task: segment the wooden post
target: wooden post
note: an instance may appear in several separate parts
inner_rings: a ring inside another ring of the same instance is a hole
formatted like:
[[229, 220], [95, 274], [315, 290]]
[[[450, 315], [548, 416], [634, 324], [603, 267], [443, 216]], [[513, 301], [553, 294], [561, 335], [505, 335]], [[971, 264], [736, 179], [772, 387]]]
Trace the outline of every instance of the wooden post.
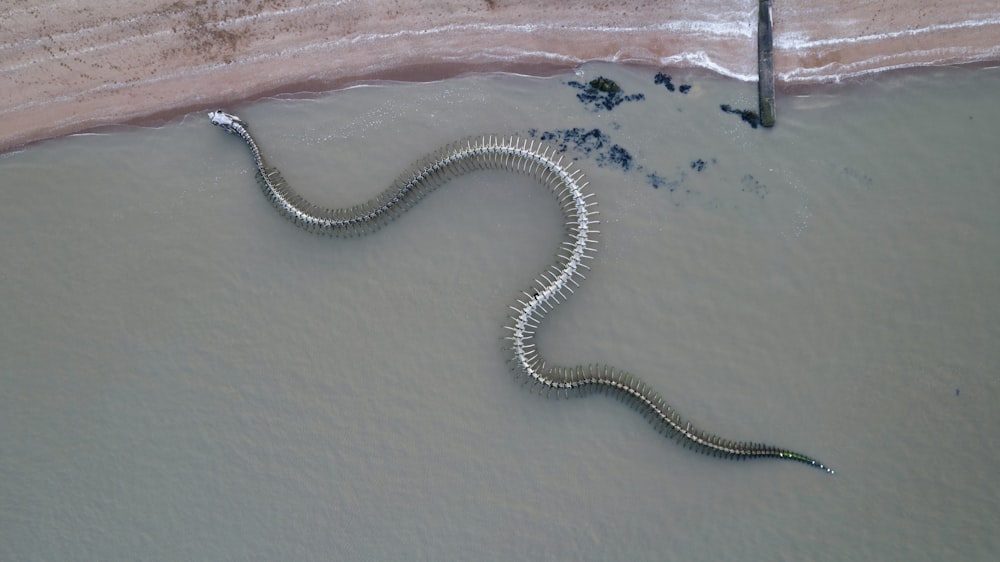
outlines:
[[775, 123], [775, 93], [773, 63], [772, 22], [771, 11], [771, 0], [759, 0], [758, 47], [759, 79], [758, 83], [760, 124], [764, 127], [773, 127]]

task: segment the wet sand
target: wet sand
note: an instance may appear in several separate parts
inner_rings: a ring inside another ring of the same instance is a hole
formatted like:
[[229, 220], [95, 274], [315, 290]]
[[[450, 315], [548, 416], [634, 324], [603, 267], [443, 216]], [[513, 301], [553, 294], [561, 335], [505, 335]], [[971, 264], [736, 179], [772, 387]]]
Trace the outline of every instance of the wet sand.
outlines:
[[[479, 70], [547, 74], [595, 60], [658, 66], [701, 67], [742, 80], [756, 79], [756, 0], [709, 0], [679, 3], [632, 0], [615, 2], [585, 1], [536, 5], [518, 0], [353, 1], [257, 0], [247, 3], [155, 0], [139, 4], [126, 0], [32, 2], [13, 0], [0, 9], [0, 139], [0, 153], [34, 141], [112, 124], [161, 119], [180, 113], [281, 93], [325, 90], [370, 80], [430, 80]], [[960, 3], [929, 0], [891, 0], [874, 5], [856, 0], [836, 5], [818, 0], [803, 0], [774, 6], [776, 77], [781, 84], [826, 83], [895, 68], [1000, 60], [1000, 9], [994, 0], [964, 0]]]

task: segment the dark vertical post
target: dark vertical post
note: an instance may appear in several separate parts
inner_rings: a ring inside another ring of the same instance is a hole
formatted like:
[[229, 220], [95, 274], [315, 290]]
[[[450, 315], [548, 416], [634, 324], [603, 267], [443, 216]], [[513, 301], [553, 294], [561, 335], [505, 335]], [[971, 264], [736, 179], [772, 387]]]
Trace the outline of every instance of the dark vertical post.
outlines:
[[772, 24], [771, 9], [771, 0], [759, 0], [758, 45], [759, 80], [758, 84], [759, 96], [759, 102], [760, 124], [765, 127], [773, 127], [775, 123], [775, 93], [773, 63]]

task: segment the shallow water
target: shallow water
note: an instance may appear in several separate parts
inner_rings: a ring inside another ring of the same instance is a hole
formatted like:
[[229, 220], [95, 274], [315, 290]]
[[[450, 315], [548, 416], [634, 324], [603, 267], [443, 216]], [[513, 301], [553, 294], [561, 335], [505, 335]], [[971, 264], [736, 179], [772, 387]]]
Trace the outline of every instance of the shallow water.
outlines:
[[[344, 241], [308, 235], [281, 219], [256, 190], [247, 149], [197, 113], [157, 129], [129, 127], [60, 139], [0, 157], [4, 202], [0, 209], [0, 382], [0, 559], [398, 559], [849, 560], [986, 559], [996, 551], [1000, 498], [997, 439], [1000, 245], [1000, 168], [996, 164], [1000, 70], [949, 68], [900, 73], [779, 99], [776, 129], [753, 129], [718, 106], [752, 107], [755, 87], [697, 71], [672, 72], [673, 93], [647, 69], [590, 64], [575, 74], [544, 79], [482, 74], [423, 85], [385, 84], [230, 108], [248, 121], [270, 159], [307, 196], [330, 207], [355, 203], [380, 190], [424, 153], [471, 133], [532, 134], [566, 144], [600, 199], [602, 241], [586, 285], [547, 319], [538, 341], [547, 357], [566, 363], [606, 362], [640, 374], [696, 425], [730, 439], [768, 442], [815, 456], [838, 470], [834, 477], [795, 463], [726, 461], [694, 454], [661, 437], [632, 410], [603, 396], [547, 401], [512, 381], [501, 350], [506, 307], [551, 260], [561, 235], [558, 209], [547, 193], [524, 178], [484, 172], [453, 181], [377, 235]], [[607, 108], [581, 103], [577, 87], [603, 74], [642, 99]]]

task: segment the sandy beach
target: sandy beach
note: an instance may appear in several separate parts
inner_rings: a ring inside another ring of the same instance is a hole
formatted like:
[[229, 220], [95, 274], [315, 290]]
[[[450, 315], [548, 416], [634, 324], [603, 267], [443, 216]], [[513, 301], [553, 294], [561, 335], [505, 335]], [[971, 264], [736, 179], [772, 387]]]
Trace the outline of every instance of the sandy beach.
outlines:
[[[472, 71], [503, 71], [544, 74], [567, 69], [585, 61], [602, 60], [662, 67], [701, 67], [742, 80], [756, 80], [756, 0], [710, 0], [686, 2], [623, 0], [612, 3], [593, 0], [540, 4], [502, 0], [358, 1], [256, 0], [252, 1], [156, 0], [140, 3], [124, 0], [12, 0], [0, 8], [0, 153], [31, 142], [111, 124], [154, 121], [184, 112], [280, 93], [326, 90], [371, 80], [431, 80]], [[889, 69], [1000, 60], [1000, 6], [993, 0], [934, 1], [926, 0], [833, 3], [816, 0], [777, 2], [774, 8], [776, 77], [781, 85], [834, 82]]]

